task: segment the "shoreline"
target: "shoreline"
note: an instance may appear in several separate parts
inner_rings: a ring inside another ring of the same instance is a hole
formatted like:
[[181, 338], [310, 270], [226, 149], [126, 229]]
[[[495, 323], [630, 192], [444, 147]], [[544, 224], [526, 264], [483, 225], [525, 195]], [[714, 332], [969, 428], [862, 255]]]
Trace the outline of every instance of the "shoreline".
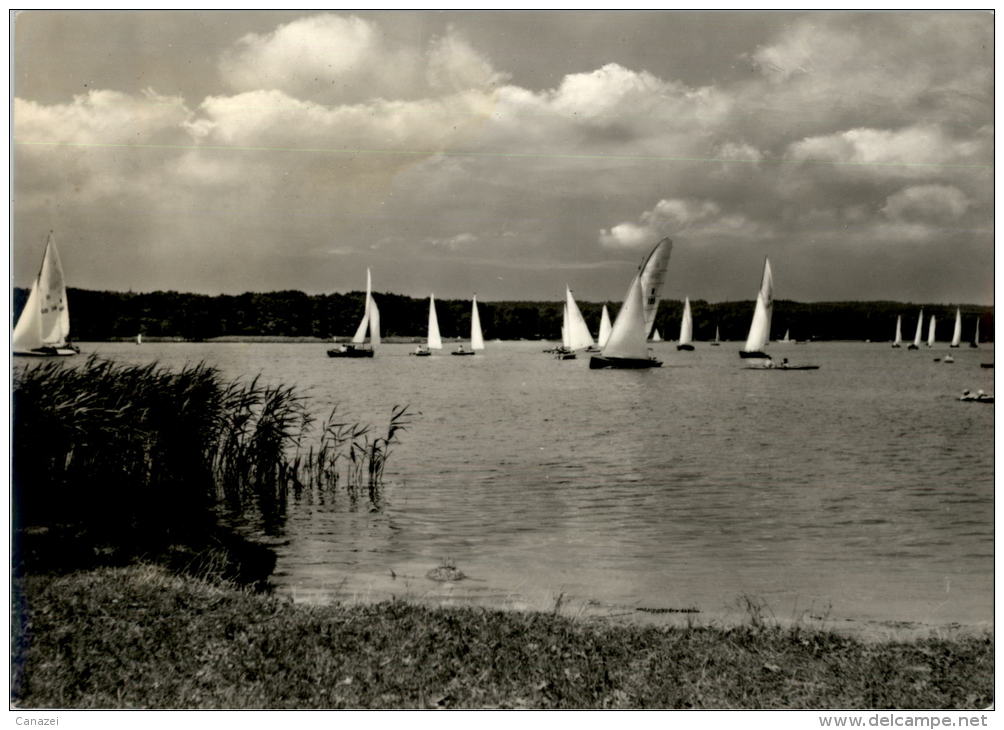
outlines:
[[735, 626], [640, 626], [540, 611], [510, 611], [465, 607], [429, 608], [402, 599], [367, 605], [305, 606], [280, 597], [241, 590], [234, 585], [175, 575], [156, 565], [82, 570], [61, 576], [29, 576], [13, 587], [25, 611], [13, 652], [12, 706], [23, 708], [408, 708], [985, 708], [993, 702], [993, 633], [865, 642], [824, 628], [776, 625], [755, 618]]

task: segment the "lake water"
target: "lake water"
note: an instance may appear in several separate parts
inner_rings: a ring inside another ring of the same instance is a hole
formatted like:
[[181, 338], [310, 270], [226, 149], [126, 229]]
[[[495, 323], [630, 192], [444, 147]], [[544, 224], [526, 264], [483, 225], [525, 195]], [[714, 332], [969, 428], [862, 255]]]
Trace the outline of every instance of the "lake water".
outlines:
[[[381, 511], [351, 510], [346, 499], [303, 499], [290, 507], [273, 583], [298, 601], [375, 600], [396, 596], [435, 602], [551, 608], [558, 599], [587, 613], [696, 608], [706, 617], [729, 616], [744, 593], [766, 603], [778, 619], [827, 615], [832, 621], [982, 624], [993, 619], [993, 406], [956, 401], [964, 388], [993, 391], [993, 371], [978, 366], [993, 359], [993, 346], [953, 350], [954, 365], [932, 360], [949, 352], [946, 345], [914, 352], [877, 343], [818, 343], [771, 347], [775, 358], [821, 365], [817, 372], [748, 371], [735, 342], [679, 354], [671, 343], [655, 345], [665, 367], [648, 371], [589, 371], [587, 355], [564, 363], [542, 353], [542, 342], [492, 343], [477, 357], [410, 358], [411, 345], [382, 345], [373, 360], [328, 359], [323, 344], [92, 344], [83, 348], [123, 361], [178, 364], [203, 360], [236, 377], [262, 374], [265, 380], [302, 386], [321, 418], [336, 404], [342, 413], [382, 429], [394, 404], [409, 404], [419, 415], [390, 456]], [[425, 576], [444, 559], [452, 560], [471, 580], [438, 584]]]

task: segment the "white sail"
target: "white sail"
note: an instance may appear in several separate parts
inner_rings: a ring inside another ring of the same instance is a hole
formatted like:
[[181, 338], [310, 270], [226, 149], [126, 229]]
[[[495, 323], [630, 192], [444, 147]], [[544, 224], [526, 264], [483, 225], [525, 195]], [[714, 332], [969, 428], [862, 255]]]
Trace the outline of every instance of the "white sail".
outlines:
[[978, 346], [979, 342], [979, 317], [977, 317], [975, 331], [973, 339], [971, 345], [974, 347]]
[[685, 300], [682, 317], [678, 345], [692, 344], [693, 336], [693, 328], [691, 308], [689, 301], [689, 297], [685, 297]]
[[143, 334], [139, 333], [136, 336], [136, 344], [141, 346], [142, 342], [142, 335]]
[[611, 323], [607, 307], [608, 306], [604, 305], [602, 311], [598, 340], [597, 345], [602, 348], [606, 343], [609, 338], [611, 330]]
[[565, 319], [568, 341], [567, 346], [573, 350], [584, 349], [595, 344], [584, 318], [573, 297], [570, 288], [566, 287]]
[[961, 313], [959, 308], [957, 308], [954, 329], [952, 339], [950, 345], [952, 347], [959, 347], [961, 341], [962, 331]]
[[719, 343], [720, 341], [720, 337], [719, 326], [716, 325], [716, 331], [715, 335], [714, 342]]
[[672, 241], [668, 238], [663, 238], [653, 249], [643, 263], [640, 270], [639, 279], [643, 295], [646, 339], [652, 331], [661, 295], [672, 247]]
[[922, 332], [923, 312], [922, 308], [919, 313], [916, 327], [915, 336], [913, 342], [913, 347], [919, 347], [921, 340]]
[[935, 337], [936, 317], [932, 314], [929, 321], [928, 337], [927, 342], [927, 347], [933, 347], [935, 343]]
[[636, 275], [632, 280], [625, 297], [624, 302], [612, 326], [611, 333], [602, 351], [602, 356], [617, 358], [643, 359], [648, 357], [645, 317], [645, 313], [640, 280], [640, 276]]
[[901, 329], [902, 321], [902, 316], [898, 314], [897, 318], [895, 336], [894, 342], [893, 344], [898, 346], [902, 344], [902, 333]]
[[43, 257], [41, 268], [34, 282], [27, 301], [12, 336], [14, 352], [28, 351], [41, 347], [63, 347], [70, 332], [66, 290], [64, 277], [58, 253], [50, 234]]
[[369, 298], [369, 332], [371, 345], [377, 345], [381, 343], [380, 326], [380, 317], [379, 310], [375, 301], [371, 295]]
[[790, 343], [790, 330], [786, 329], [785, 334], [782, 340], [780, 341], [783, 343]]
[[762, 352], [768, 343], [771, 323], [773, 296], [773, 286], [772, 273], [769, 260], [765, 258], [761, 287], [758, 293], [753, 317], [747, 339], [743, 349], [747, 352]]
[[428, 327], [427, 344], [430, 349], [442, 349], [442, 342], [434, 300], [434, 295], [430, 295], [430, 300], [428, 322]]
[[651, 340], [653, 342], [662, 342], [663, 340], [657, 328], [654, 328]]
[[471, 329], [471, 346], [472, 350], [483, 350], [485, 346], [482, 333], [479, 314], [477, 304], [476, 295], [474, 295], [472, 302]]
[[563, 305], [563, 312], [561, 328], [561, 335], [562, 347], [566, 348], [570, 348], [569, 323], [569, 315], [567, 303], [566, 301]]
[[370, 313], [370, 305], [372, 301], [371, 292], [371, 275], [369, 267], [367, 270], [367, 283], [364, 301], [364, 315], [352, 339], [352, 343], [359, 344], [364, 342], [367, 331], [369, 327]]

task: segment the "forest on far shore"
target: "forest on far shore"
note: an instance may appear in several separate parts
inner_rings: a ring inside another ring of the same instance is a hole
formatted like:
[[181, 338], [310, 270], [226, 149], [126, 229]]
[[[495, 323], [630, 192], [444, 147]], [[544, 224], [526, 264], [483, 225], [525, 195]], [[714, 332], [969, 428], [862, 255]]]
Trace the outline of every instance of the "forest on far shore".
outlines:
[[[169, 291], [142, 293], [68, 289], [72, 339], [79, 341], [99, 341], [136, 337], [170, 337], [196, 341], [225, 336], [315, 337], [324, 339], [352, 337], [363, 313], [363, 292], [311, 295], [296, 290], [215, 296]], [[962, 310], [963, 342], [971, 341], [978, 318], [981, 342], [994, 341], [993, 306], [908, 303], [886, 301], [802, 302], [774, 300], [771, 339], [781, 338], [789, 330], [791, 339], [892, 341], [897, 315], [902, 315], [904, 340], [912, 340], [920, 307], [924, 310], [923, 338], [926, 342], [929, 315], [936, 315], [936, 340], [951, 340], [956, 306]], [[485, 339], [560, 339], [563, 301], [479, 301], [480, 318]], [[746, 337], [753, 310], [753, 300], [711, 303], [701, 299], [691, 301], [695, 340], [712, 340], [717, 326], [722, 340], [740, 340]], [[383, 337], [425, 337], [429, 301], [396, 294], [374, 292], [380, 311]], [[470, 300], [446, 299], [436, 301], [439, 325], [444, 338], [467, 337], [470, 329]], [[683, 301], [662, 300], [655, 323], [664, 340], [678, 338]], [[594, 335], [598, 332], [602, 306], [606, 304], [613, 319], [620, 303], [580, 301], [578, 305]], [[27, 297], [27, 289], [13, 288], [12, 309], [15, 323]]]

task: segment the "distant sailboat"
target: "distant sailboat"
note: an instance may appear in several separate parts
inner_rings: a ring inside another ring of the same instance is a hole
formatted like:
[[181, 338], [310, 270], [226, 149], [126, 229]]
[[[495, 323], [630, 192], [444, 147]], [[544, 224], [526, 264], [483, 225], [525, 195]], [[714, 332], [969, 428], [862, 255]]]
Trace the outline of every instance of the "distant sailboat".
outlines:
[[47, 240], [40, 270], [35, 279], [27, 300], [12, 334], [12, 350], [14, 355], [42, 357], [71, 356], [79, 353], [79, 348], [68, 343], [70, 325], [64, 276], [58, 254], [50, 232]]
[[[352, 344], [344, 344], [338, 347], [327, 351], [328, 356], [334, 358], [348, 358], [373, 357], [374, 353], [373, 346], [380, 344], [380, 316], [378, 307], [372, 295], [371, 274], [367, 268], [367, 284], [364, 302], [364, 315], [352, 340]], [[363, 345], [368, 333], [370, 340], [370, 346]]]
[[792, 344], [792, 340], [790, 338], [790, 330], [786, 329], [784, 337], [779, 341], [782, 344]]
[[936, 316], [931, 315], [929, 322], [928, 336], [926, 344], [928, 348], [932, 348], [934, 346], [935, 342]]
[[921, 340], [923, 317], [923, 309], [921, 309], [919, 313], [916, 327], [915, 336], [913, 342], [908, 346], [907, 350], [918, 350]]
[[431, 349], [443, 349], [442, 341], [440, 333], [434, 299], [434, 295], [430, 295], [430, 299], [427, 332], [427, 343], [418, 347], [412, 354], [418, 356], [431, 356]]
[[979, 348], [979, 316], [977, 316], [975, 330], [973, 338], [970, 344], [971, 348]]
[[141, 345], [142, 343], [142, 335], [143, 334], [139, 333], [136, 335], [136, 339], [135, 341], [137, 345]]
[[[638, 273], [632, 279], [619, 312], [614, 322], [609, 336], [600, 355], [593, 356], [590, 360], [590, 369], [619, 368], [629, 368], [633, 369], [659, 367], [662, 363], [648, 353], [647, 338], [658, 304], [672, 246], [671, 239], [665, 238], [656, 245], [643, 262]], [[652, 319], [648, 320], [648, 311], [652, 313]]]
[[583, 316], [575, 301], [570, 288], [566, 286], [566, 299], [563, 312], [564, 320], [562, 328], [563, 340], [562, 347], [557, 354], [558, 359], [574, 359], [576, 350], [586, 349], [594, 346], [594, 341]]
[[950, 343], [950, 348], [957, 348], [960, 346], [962, 333], [962, 325], [960, 308], [957, 308], [955, 322], [952, 339]]
[[600, 327], [597, 344], [600, 349], [605, 346], [609, 338], [612, 327], [607, 307], [605, 304], [602, 310]]
[[892, 344], [892, 348], [900, 348], [902, 345], [902, 316], [898, 314], [897, 319], [894, 340]]
[[451, 355], [468, 356], [474, 355], [477, 351], [485, 349], [477, 304], [476, 293], [472, 299], [471, 329], [470, 340], [470, 350], [465, 350], [463, 344], [460, 344], [457, 350], [453, 351]]
[[720, 337], [719, 328], [716, 324], [716, 330], [714, 340], [709, 344], [712, 346], [720, 346]]
[[769, 260], [765, 257], [761, 286], [758, 293], [753, 317], [746, 342], [739, 354], [741, 358], [751, 358], [772, 359], [764, 351], [769, 339], [773, 299], [773, 286], [772, 273]]
[[653, 342], [662, 342], [663, 339], [657, 328], [655, 328], [652, 335], [651, 340]]
[[679, 340], [677, 346], [677, 351], [694, 351], [693, 338], [693, 326], [691, 309], [689, 301], [689, 297], [685, 297], [684, 306], [681, 321]]

